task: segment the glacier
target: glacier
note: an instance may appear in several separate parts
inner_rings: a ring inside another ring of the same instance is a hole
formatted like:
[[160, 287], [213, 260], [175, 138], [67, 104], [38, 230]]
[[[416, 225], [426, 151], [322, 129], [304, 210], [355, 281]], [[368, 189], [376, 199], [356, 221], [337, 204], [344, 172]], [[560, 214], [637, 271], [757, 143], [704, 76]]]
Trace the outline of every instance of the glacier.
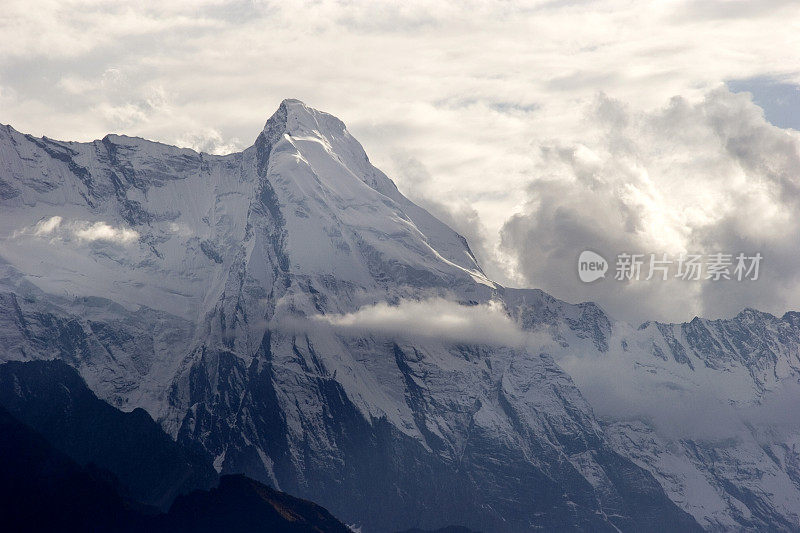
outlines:
[[[781, 318], [747, 309], [731, 320], [633, 326], [614, 320], [593, 303], [568, 304], [536, 289], [507, 288], [486, 277], [464, 238], [401, 194], [392, 181], [375, 167], [341, 121], [295, 100], [284, 100], [251, 147], [223, 157], [113, 134], [91, 143], [63, 142], [0, 129], [0, 361], [60, 358], [78, 370], [95, 394], [123, 410], [145, 408], [173, 438], [210, 453], [220, 474], [243, 473], [293, 495], [313, 500], [366, 532], [462, 525], [484, 531], [575, 530], [719, 530], [800, 529], [800, 420], [766, 415], [791, 409], [800, 378], [800, 315], [790, 313]], [[472, 334], [436, 335], [433, 314], [450, 310], [473, 318]], [[378, 312], [409, 308], [413, 317], [405, 326], [375, 327]], [[693, 414], [716, 405], [712, 420], [692, 426]], [[341, 317], [371, 317], [353, 326]], [[726, 421], [716, 433], [707, 429], [717, 419]]]

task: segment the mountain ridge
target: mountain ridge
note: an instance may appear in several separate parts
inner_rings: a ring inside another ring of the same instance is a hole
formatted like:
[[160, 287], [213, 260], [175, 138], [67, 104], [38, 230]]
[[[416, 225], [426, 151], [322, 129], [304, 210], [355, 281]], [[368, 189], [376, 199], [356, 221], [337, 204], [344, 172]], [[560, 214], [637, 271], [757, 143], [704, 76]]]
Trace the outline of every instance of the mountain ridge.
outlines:
[[[145, 408], [174, 439], [209, 453], [219, 474], [244, 473], [274, 487], [318, 501], [344, 519], [372, 531], [443, 527], [459, 523], [476, 530], [521, 531], [542, 527], [569, 530], [657, 529], [663, 522], [687, 531], [714, 523], [750, 524], [732, 511], [705, 511], [680, 498], [676, 472], [657, 462], [667, 456], [684, 465], [687, 456], [671, 453], [668, 442], [644, 458], [624, 438], [648, 438], [654, 428], [627, 429], [605, 415], [599, 417], [565, 368], [571, 356], [613, 357], [632, 352], [640, 366], [660, 364], [659, 375], [678, 375], [682, 367], [657, 355], [682, 344], [670, 343], [668, 329], [636, 332], [611, 320], [596, 303], [568, 304], [536, 289], [508, 289], [486, 278], [463, 237], [403, 196], [387, 176], [374, 167], [340, 120], [287, 99], [267, 122], [252, 147], [227, 156], [212, 156], [148, 142], [37, 143], [20, 134], [0, 134], [0, 190], [19, 191], [0, 198], [0, 226], [11, 231], [0, 242], [0, 333], [4, 360], [59, 358], [78, 369], [94, 392], [120, 409]], [[404, 301], [426, 302], [434, 298], [489, 311], [494, 301], [522, 332], [544, 332], [548, 342], [523, 346], [412, 335], [401, 338], [378, 329], [322, 327], [315, 317], [345, 316], [384, 301], [398, 309]], [[766, 494], [749, 502], [755, 513], [766, 506], [778, 516], [790, 516]], [[724, 475], [711, 487], [730, 497]], [[784, 481], [792, 468], [772, 469]], [[792, 352], [790, 335], [781, 357]], [[772, 325], [756, 333], [772, 336]]]

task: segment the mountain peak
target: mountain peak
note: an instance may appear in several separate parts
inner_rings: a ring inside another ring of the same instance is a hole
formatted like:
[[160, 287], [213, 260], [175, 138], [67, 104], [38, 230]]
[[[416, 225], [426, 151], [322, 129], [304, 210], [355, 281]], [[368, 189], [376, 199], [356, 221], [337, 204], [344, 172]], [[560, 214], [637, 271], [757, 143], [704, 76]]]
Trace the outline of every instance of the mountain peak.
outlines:
[[346, 134], [346, 126], [342, 121], [334, 116], [310, 107], [300, 100], [290, 98], [282, 101], [278, 108], [267, 121], [261, 133], [272, 145], [285, 133], [293, 137], [299, 137], [314, 136], [318, 137], [339, 136]]
[[304, 107], [306, 107], [305, 103], [298, 99], [292, 98], [285, 98], [281, 103], [281, 105], [294, 105], [298, 104]]

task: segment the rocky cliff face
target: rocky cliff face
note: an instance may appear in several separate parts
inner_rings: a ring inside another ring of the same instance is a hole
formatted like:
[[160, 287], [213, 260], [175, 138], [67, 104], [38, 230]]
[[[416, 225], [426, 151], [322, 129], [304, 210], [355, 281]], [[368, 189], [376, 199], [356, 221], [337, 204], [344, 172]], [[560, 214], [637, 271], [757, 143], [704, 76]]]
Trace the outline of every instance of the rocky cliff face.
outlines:
[[[653, 364], [681, 386], [703, 367], [710, 377], [743, 367], [753, 387], [737, 400], [748, 405], [793, 376], [797, 350], [795, 321], [756, 314], [763, 327], [738, 317], [735, 324], [646, 325], [640, 331], [612, 321], [594, 304], [569, 305], [539, 291], [506, 289], [486, 278], [462, 237], [409, 200], [377, 169], [338, 119], [287, 99], [269, 121], [251, 149], [226, 156], [210, 156], [133, 138], [110, 136], [92, 143], [65, 143], [23, 135], [6, 126], [0, 130], [0, 357], [3, 361], [60, 358], [76, 368], [100, 397], [123, 409], [145, 408], [177, 441], [210, 454], [219, 473], [244, 473], [280, 489], [318, 502], [346, 521], [372, 532], [459, 524], [490, 532], [546, 529], [698, 529], [698, 524], [755, 526], [767, 522], [790, 526], [800, 505], [777, 500], [793, 491], [791, 440], [780, 440], [781, 454], [759, 447], [784, 485], [769, 486], [755, 473], [745, 481], [720, 472], [715, 446], [672, 445], [646, 417], [602, 410], [599, 420], [564, 367], [607, 357], [647, 373]], [[438, 331], [423, 317], [404, 329], [390, 314], [410, 302], [434, 302], [462, 312], [496, 317], [473, 328]], [[685, 495], [686, 484], [712, 479], [708, 484], [728, 505], [718, 510]], [[592, 387], [576, 365], [577, 385]]]

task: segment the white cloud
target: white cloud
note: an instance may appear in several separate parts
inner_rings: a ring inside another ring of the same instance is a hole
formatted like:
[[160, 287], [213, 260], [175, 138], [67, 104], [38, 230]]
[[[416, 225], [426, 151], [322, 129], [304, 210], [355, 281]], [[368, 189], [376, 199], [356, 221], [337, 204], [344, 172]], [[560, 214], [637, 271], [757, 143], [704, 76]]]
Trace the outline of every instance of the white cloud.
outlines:
[[58, 81], [57, 86], [70, 94], [78, 95], [87, 93], [93, 89], [96, 85], [91, 81], [76, 76], [68, 75], [63, 77]]
[[170, 222], [167, 227], [169, 232], [184, 238], [192, 237], [194, 233], [191, 227], [184, 223]]
[[96, 241], [105, 241], [123, 244], [127, 244], [138, 240], [139, 235], [136, 231], [131, 229], [114, 227], [104, 222], [97, 222], [90, 224], [83, 222], [75, 222], [72, 227], [72, 232], [77, 239], [91, 242]]
[[[588, 113], [581, 142], [554, 142], [538, 146], [537, 175], [528, 187], [526, 204], [503, 226], [503, 250], [516, 260], [516, 267], [525, 282], [571, 300], [595, 300], [615, 317], [634, 321], [646, 319], [682, 321], [697, 315], [714, 317], [734, 314], [748, 305], [779, 314], [795, 307], [800, 291], [800, 277], [796, 268], [799, 257], [800, 221], [794, 216], [800, 203], [800, 133], [771, 126], [746, 94], [733, 94], [721, 87], [695, 103], [676, 96], [664, 107], [643, 113], [613, 99], [601, 95]], [[668, 254], [673, 259], [684, 253], [761, 253], [764, 258], [758, 282], [730, 282], [640, 281], [623, 285], [608, 279], [591, 285], [580, 284], [576, 275], [577, 256], [585, 249], [595, 250], [612, 262], [618, 253]]]
[[54, 216], [49, 218], [39, 221], [35, 226], [33, 231], [34, 235], [39, 236], [49, 235], [59, 228], [63, 219], [62, 217], [58, 216]]
[[102, 221], [91, 222], [79, 220], [67, 221], [61, 216], [52, 216], [41, 220], [32, 226], [15, 231], [11, 237], [18, 238], [30, 235], [39, 238], [49, 237], [53, 240], [88, 242], [98, 241], [124, 245], [129, 245], [139, 240], [139, 233], [132, 229], [121, 227], [116, 227]]
[[204, 128], [204, 130], [185, 134], [175, 140], [175, 145], [182, 147], [190, 148], [198, 152], [220, 155], [225, 155], [239, 151], [245, 147], [242, 142], [235, 138], [227, 140], [223, 138], [220, 132], [214, 128]]
[[163, 118], [169, 116], [171, 112], [169, 97], [162, 86], [148, 86], [141, 96], [131, 101], [123, 101], [116, 103], [106, 101], [99, 103], [94, 110], [102, 117], [111, 128], [127, 128], [145, 122], [151, 117], [157, 115]]
[[384, 302], [362, 307], [355, 312], [337, 315], [319, 315], [311, 319], [346, 331], [402, 338], [409, 336], [416, 338], [425, 337], [455, 343], [471, 343], [519, 347], [530, 344], [542, 345], [542, 338], [538, 334], [522, 331], [508, 316], [500, 303], [494, 302], [477, 305], [463, 305], [441, 298], [433, 298], [424, 300], [403, 300], [394, 306]]

